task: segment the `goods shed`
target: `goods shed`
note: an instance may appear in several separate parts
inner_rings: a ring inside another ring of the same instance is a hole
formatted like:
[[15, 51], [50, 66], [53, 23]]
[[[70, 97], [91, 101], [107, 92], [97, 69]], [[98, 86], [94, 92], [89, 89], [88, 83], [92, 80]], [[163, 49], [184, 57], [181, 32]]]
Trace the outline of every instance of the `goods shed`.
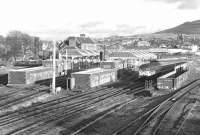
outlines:
[[186, 80], [188, 76], [188, 71], [186, 70], [184, 70], [179, 72], [173, 71], [162, 76], [158, 78], [157, 79], [157, 88], [160, 89], [175, 90], [181, 87], [182, 84], [185, 80], [186, 82]]
[[82, 89], [95, 87], [103, 84], [111, 82], [115, 82], [117, 79], [117, 70], [115, 69], [107, 69], [97, 68], [93, 68], [95, 69], [91, 69], [83, 71], [72, 73], [71, 76], [75, 81], [75, 88], [78, 89]]
[[36, 81], [52, 78], [53, 74], [52, 73], [52, 68], [48, 67], [44, 67], [42, 66], [40, 67], [29, 68], [21, 69], [13, 69], [8, 72], [8, 84], [32, 84], [36, 82]]

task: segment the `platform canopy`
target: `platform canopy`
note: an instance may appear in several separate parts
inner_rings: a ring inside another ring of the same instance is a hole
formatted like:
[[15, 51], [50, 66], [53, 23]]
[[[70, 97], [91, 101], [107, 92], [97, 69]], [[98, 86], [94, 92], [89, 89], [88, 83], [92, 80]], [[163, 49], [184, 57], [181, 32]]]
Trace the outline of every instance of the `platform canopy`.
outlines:
[[122, 51], [112, 52], [110, 53], [109, 57], [113, 57], [125, 59], [142, 59], [144, 60], [157, 59], [157, 56], [155, 54], [147, 52], [148, 51], [142, 50], [120, 50]]
[[113, 57], [124, 58], [137, 58], [132, 52], [126, 51], [119, 51], [117, 52], [111, 52], [109, 56], [109, 57]]
[[99, 56], [100, 54], [100, 52], [95, 50], [90, 50], [80, 49], [76, 47], [70, 46], [66, 46], [65, 49], [64, 47], [60, 53], [63, 55], [67, 55], [69, 57], [74, 57], [72, 58], [79, 57], [86, 57], [95, 56]]
[[148, 60], [151, 59], [157, 59], [157, 55], [156, 55], [145, 50], [131, 50], [132, 54], [133, 52], [135, 56], [136, 55], [137, 58], [142, 59]]

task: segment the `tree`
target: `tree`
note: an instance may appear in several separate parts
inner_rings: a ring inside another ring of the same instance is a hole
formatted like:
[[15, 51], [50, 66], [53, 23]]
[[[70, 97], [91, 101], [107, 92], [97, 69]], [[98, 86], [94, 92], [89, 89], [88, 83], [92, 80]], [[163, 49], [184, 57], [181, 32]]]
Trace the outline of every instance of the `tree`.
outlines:
[[20, 49], [21, 51], [21, 45], [19, 39], [15, 36], [7, 36], [6, 39], [6, 43], [9, 47], [10, 46], [11, 49], [10, 49], [9, 53], [12, 58], [13, 56], [16, 62], [17, 55], [18, 56], [19, 56], [21, 52]]
[[31, 45], [32, 43], [32, 37], [27, 34], [17, 31], [10, 31], [5, 40], [6, 45], [10, 47], [10, 52], [9, 52], [11, 57], [14, 57], [15, 62], [17, 58], [17, 57], [22, 56], [23, 56], [24, 59], [24, 57], [26, 53], [26, 52]]

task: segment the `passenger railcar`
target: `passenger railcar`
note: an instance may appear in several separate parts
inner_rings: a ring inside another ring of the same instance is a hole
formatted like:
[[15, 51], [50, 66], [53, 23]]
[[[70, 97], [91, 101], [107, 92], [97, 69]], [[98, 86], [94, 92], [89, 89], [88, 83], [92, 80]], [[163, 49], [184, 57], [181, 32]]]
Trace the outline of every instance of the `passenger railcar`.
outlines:
[[185, 64], [185, 62], [174, 63], [170, 64], [163, 64], [163, 65], [159, 63], [156, 62], [156, 63], [146, 65], [142, 65], [139, 70], [139, 77], [150, 76], [157, 74], [157, 73], [166, 72], [168, 71], [169, 72], [175, 69], [180, 69], [181, 66], [184, 67], [183, 70], [186, 70], [187, 64]]

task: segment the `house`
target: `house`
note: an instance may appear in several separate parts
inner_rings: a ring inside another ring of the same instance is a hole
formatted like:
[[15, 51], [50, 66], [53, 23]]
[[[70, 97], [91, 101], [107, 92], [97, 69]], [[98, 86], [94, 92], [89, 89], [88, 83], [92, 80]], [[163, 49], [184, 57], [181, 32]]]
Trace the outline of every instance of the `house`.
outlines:
[[150, 43], [147, 41], [139, 41], [137, 44], [138, 47], [145, 46], [150, 46]]
[[192, 53], [193, 52], [197, 52], [199, 49], [200, 48], [196, 45], [192, 45], [191, 48]]
[[80, 34], [80, 37], [68, 37], [68, 40], [67, 38], [69, 46], [73, 46], [79, 48], [79, 49], [92, 50], [97, 50], [97, 44], [90, 38], [85, 36], [85, 34]]

